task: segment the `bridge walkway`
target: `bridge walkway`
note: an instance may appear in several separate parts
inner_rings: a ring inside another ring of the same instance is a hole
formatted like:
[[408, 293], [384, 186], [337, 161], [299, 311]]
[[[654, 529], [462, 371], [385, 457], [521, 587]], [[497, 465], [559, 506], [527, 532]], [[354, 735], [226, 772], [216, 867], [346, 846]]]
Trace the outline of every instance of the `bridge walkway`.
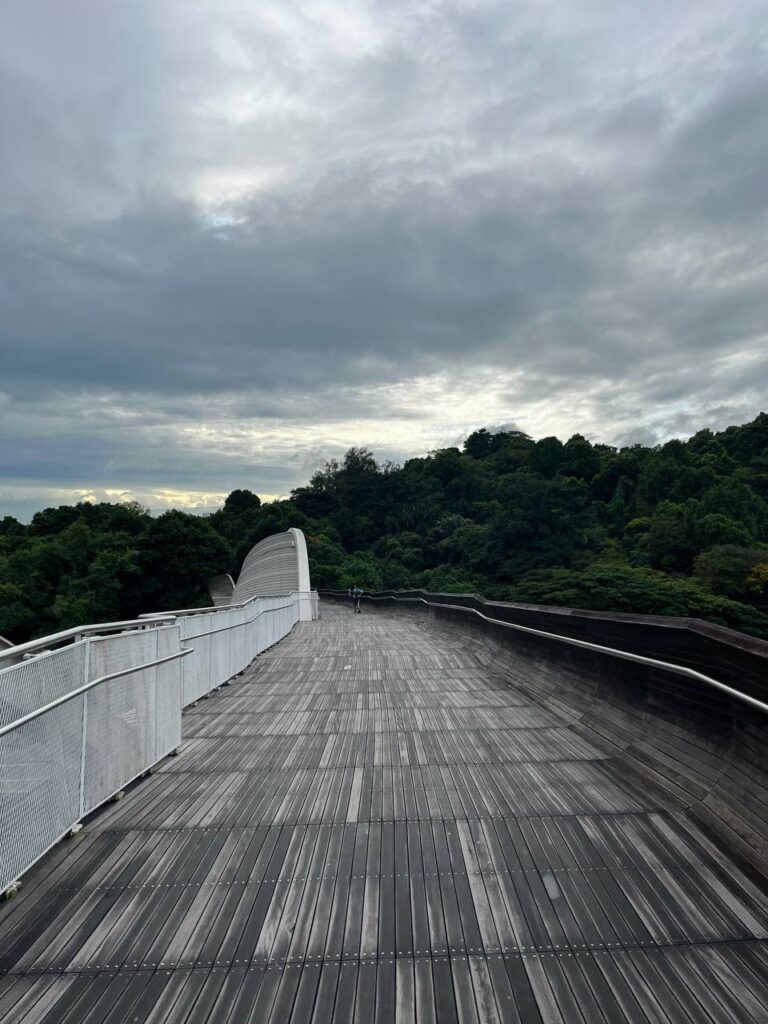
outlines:
[[302, 624], [239, 679], [186, 711], [183, 749], [46, 858], [0, 915], [0, 1021], [28, 1024], [135, 1021], [156, 1023], [373, 1022], [632, 1024], [765, 1022], [768, 990], [767, 900], [761, 888], [641, 780], [625, 776], [596, 749], [492, 673], [464, 637], [425, 629], [405, 616], [352, 614], [349, 609], [323, 605], [321, 621]]

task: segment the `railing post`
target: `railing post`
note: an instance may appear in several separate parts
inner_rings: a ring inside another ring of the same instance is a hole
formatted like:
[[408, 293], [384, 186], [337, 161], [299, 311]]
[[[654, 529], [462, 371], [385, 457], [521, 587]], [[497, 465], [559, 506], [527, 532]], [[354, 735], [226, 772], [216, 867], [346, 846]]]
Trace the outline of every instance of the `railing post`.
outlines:
[[[83, 695], [81, 742], [80, 777], [79, 788], [79, 820], [85, 815], [85, 781], [87, 737], [88, 690]], [[90, 681], [90, 661], [91, 637], [87, 635], [85, 639], [84, 666], [84, 685]]]
[[231, 611], [229, 614], [230, 627], [228, 631], [228, 638], [229, 642], [228, 649], [228, 660], [226, 676], [227, 680], [233, 675], [233, 659], [234, 655], [233, 646], [234, 626], [233, 617], [236, 613]]
[[[159, 693], [158, 670], [155, 668], [154, 691], [153, 728], [153, 749], [152, 753], [153, 761], [158, 760], [158, 707]], [[155, 660], [159, 659], [160, 639], [160, 635], [159, 631], [155, 631]]]

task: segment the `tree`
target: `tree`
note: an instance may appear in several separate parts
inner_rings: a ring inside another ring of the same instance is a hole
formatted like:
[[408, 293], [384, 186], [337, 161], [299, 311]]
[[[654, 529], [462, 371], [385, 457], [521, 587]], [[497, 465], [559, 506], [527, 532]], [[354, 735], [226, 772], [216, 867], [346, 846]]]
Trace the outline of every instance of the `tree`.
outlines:
[[651, 566], [674, 572], [690, 572], [695, 551], [690, 531], [688, 509], [685, 505], [666, 501], [658, 506], [651, 517], [646, 540], [646, 551]]
[[472, 458], [477, 459], [486, 458], [493, 453], [492, 435], [487, 429], [483, 428], [470, 434], [466, 439], [463, 446], [464, 452]]
[[288, 500], [262, 504], [254, 492], [239, 487], [228, 496], [223, 508], [204, 520], [178, 512], [154, 519], [139, 504], [85, 503], [41, 510], [27, 527], [8, 516], [0, 521], [0, 620], [16, 642], [72, 624], [79, 618], [103, 620], [174, 607], [208, 604], [205, 577], [227, 571], [236, 577], [249, 548], [265, 537], [297, 525], [306, 532], [313, 582], [333, 589], [354, 581], [365, 587], [468, 589], [503, 598], [524, 587], [539, 600], [597, 602], [603, 607], [709, 616], [744, 629], [762, 628], [749, 612], [766, 613], [768, 568], [768, 415], [762, 413], [752, 423], [718, 432], [701, 431], [688, 441], [675, 440], [653, 448], [637, 445], [617, 450], [574, 434], [564, 445], [556, 436], [534, 442], [520, 431], [483, 429], [471, 433], [463, 448], [445, 447], [399, 466], [379, 462], [366, 447], [351, 448], [342, 459], [328, 461]]
[[765, 536], [768, 529], [768, 504], [745, 483], [735, 478], [726, 478], [708, 489], [702, 497], [702, 510], [707, 513], [727, 515], [746, 530], [750, 538], [755, 540]]
[[533, 471], [547, 478], [553, 478], [559, 469], [564, 457], [563, 450], [564, 446], [558, 438], [553, 436], [544, 438], [535, 443], [531, 459], [531, 467]]
[[607, 452], [601, 463], [598, 473], [593, 477], [591, 487], [592, 493], [598, 500], [609, 502], [616, 498], [621, 487], [621, 505], [625, 508], [629, 506], [634, 495], [642, 466], [648, 450], [638, 446], [629, 448], [624, 448], [617, 452], [611, 451]]
[[464, 443], [464, 452], [472, 458], [480, 460], [488, 457], [505, 449], [516, 449], [520, 452], [526, 452], [533, 447], [534, 442], [524, 432], [517, 430], [501, 430], [494, 432], [482, 427], [468, 436]]
[[456, 593], [487, 594], [488, 580], [481, 575], [471, 573], [459, 567], [444, 565], [423, 572], [417, 579], [418, 588], [437, 593]]
[[594, 565], [583, 572], [564, 569], [543, 570], [526, 576], [509, 593], [514, 600], [569, 607], [686, 617], [693, 616], [738, 629], [746, 629], [760, 636], [768, 636], [768, 617], [747, 605], [711, 595], [691, 580], [674, 579], [658, 571], [640, 568]]
[[730, 516], [719, 513], [708, 513], [695, 520], [694, 529], [697, 547], [701, 550], [717, 545], [728, 545], [748, 544], [751, 539], [749, 531], [745, 527]]
[[81, 517], [83, 509], [83, 503], [73, 506], [63, 506], [47, 508], [33, 515], [29, 528], [30, 533], [39, 536], [52, 536], [56, 535]]
[[512, 580], [535, 568], [570, 563], [586, 542], [586, 531], [594, 522], [594, 515], [589, 506], [587, 488], [583, 482], [573, 478], [546, 480], [527, 472], [519, 472], [501, 481], [498, 491], [501, 508], [494, 518], [489, 534], [489, 569], [496, 579]]
[[342, 547], [329, 536], [322, 532], [307, 535], [310, 576], [312, 586], [318, 589], [341, 589], [342, 583], [343, 568], [347, 557]]
[[384, 589], [385, 573], [383, 564], [370, 552], [360, 551], [346, 557], [341, 574], [341, 585], [344, 590], [355, 585], [370, 592]]
[[739, 546], [734, 544], [724, 544], [711, 547], [696, 558], [693, 574], [697, 581], [711, 592], [741, 601], [750, 601], [763, 605], [768, 598], [768, 545]]
[[235, 489], [226, 497], [222, 511], [227, 516], [238, 516], [246, 512], [251, 512], [259, 508], [262, 504], [259, 496], [247, 489]]
[[311, 488], [311, 486], [295, 488], [291, 493], [291, 499], [294, 505], [307, 517], [317, 519], [322, 519], [332, 514], [337, 506], [337, 500], [334, 492]]
[[563, 445], [562, 456], [558, 470], [559, 475], [573, 477], [590, 482], [600, 469], [600, 455], [582, 435], [576, 433]]
[[645, 460], [639, 475], [637, 489], [638, 510], [644, 513], [650, 512], [662, 501], [680, 503], [697, 494], [698, 490], [697, 474], [692, 468], [681, 464], [674, 459], [655, 453], [653, 457]]
[[137, 578], [135, 600], [144, 602], [144, 611], [161, 611], [176, 608], [203, 606], [211, 603], [207, 588], [207, 580], [221, 571], [229, 561], [230, 552], [223, 538], [202, 518], [172, 509], [152, 521], [141, 539], [137, 552], [139, 572]]
[[12, 551], [21, 541], [23, 538], [25, 527], [12, 516], [7, 516], [0, 520], [0, 555]]
[[22, 638], [29, 636], [33, 629], [36, 621], [36, 613], [29, 603], [29, 596], [22, 587], [11, 583], [0, 582], [0, 634], [13, 642], [22, 642]]

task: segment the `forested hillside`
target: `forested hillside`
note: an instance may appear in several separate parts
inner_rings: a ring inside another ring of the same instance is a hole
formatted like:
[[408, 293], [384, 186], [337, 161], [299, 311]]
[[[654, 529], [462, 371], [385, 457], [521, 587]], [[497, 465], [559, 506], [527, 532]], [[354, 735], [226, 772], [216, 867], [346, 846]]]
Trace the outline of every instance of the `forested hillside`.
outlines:
[[235, 576], [246, 551], [259, 539], [295, 524], [306, 532], [314, 587], [339, 588], [355, 583], [369, 590], [419, 587], [435, 591], [470, 591], [512, 601], [698, 617], [768, 637], [768, 415], [762, 413], [752, 423], [715, 433], [704, 429], [686, 442], [675, 440], [654, 448], [635, 446], [619, 450], [574, 436], [564, 443], [552, 436], [536, 441], [520, 433], [477, 431], [463, 444], [397, 465], [379, 465], [365, 448], [350, 449], [341, 463], [329, 462], [287, 500], [264, 504], [250, 490], [233, 491], [220, 511], [204, 518], [175, 511], [153, 518], [138, 505], [82, 504], [40, 511], [26, 527], [8, 516], [0, 522], [0, 633], [17, 642], [71, 625], [133, 616], [140, 612], [208, 603], [204, 580], [225, 569]]

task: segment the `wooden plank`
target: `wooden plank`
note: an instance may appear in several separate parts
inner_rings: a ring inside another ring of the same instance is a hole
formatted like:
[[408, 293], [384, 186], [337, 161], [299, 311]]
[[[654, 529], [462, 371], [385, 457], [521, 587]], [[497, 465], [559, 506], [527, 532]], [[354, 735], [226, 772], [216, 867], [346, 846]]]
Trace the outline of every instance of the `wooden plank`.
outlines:
[[[0, 1017], [24, 1024], [92, 1019], [97, 1024], [135, 1018], [159, 1024], [238, 1024], [242, 1021], [440, 1023], [693, 1024], [757, 1024], [768, 997], [768, 894], [657, 792], [639, 784], [557, 718], [555, 703], [545, 710], [490, 669], [484, 646], [404, 618], [336, 615], [331, 610], [320, 622], [303, 624], [242, 677], [183, 716], [187, 742], [181, 754], [90, 823], [80, 844], [58, 849], [35, 871], [16, 906], [0, 909], [0, 970]], [[696, 756], [669, 743], [664, 758]]]
[[332, 1019], [335, 1024], [351, 1024], [355, 1019], [355, 1010], [358, 981], [359, 961], [354, 962], [341, 963]]

